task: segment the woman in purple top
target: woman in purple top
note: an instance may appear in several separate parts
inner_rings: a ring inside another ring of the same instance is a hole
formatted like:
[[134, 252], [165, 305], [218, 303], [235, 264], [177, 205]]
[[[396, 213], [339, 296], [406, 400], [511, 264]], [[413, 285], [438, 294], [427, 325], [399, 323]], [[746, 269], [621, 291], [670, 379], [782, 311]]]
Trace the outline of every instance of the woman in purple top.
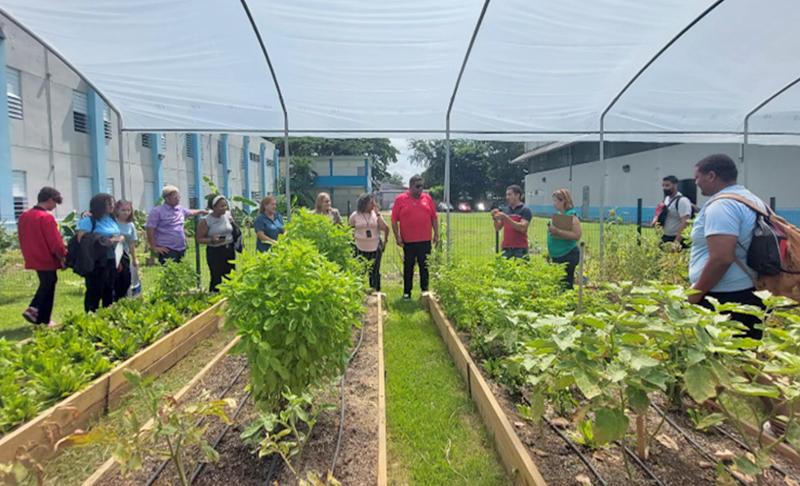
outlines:
[[147, 238], [151, 249], [158, 255], [159, 263], [163, 265], [167, 259], [180, 262], [185, 253], [186, 247], [186, 239], [184, 229], [184, 224], [186, 216], [204, 215], [208, 212], [204, 210], [191, 210], [180, 206], [180, 193], [178, 188], [168, 184], [162, 190], [162, 196], [164, 204], [154, 207], [149, 213], [146, 225]]

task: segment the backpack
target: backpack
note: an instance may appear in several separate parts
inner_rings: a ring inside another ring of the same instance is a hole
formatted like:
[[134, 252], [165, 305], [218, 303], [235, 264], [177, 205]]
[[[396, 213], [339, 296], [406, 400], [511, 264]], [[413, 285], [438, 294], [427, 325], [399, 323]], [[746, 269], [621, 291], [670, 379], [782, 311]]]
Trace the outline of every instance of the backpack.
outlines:
[[[651, 224], [656, 225], [657, 224], [663, 228], [665, 225], [668, 214], [669, 207], [674, 203], [677, 210], [679, 200], [687, 196], [679, 195], [667, 204], [662, 201], [656, 206], [654, 219]], [[688, 219], [693, 219], [697, 213], [697, 208], [690, 200], [691, 212]]]
[[[85, 277], [88, 276], [78, 269], [83, 268], [79, 263], [79, 259], [81, 256], [81, 250], [80, 243], [78, 239], [78, 231], [73, 235], [70, 239], [67, 245], [67, 254], [65, 260], [65, 266], [72, 269], [77, 275]], [[96, 222], [93, 218], [91, 219], [92, 225], [92, 232], [94, 232], [96, 226]]]
[[[747, 253], [747, 266], [757, 273], [757, 278], [753, 281], [758, 290], [768, 290], [774, 294], [789, 297], [800, 302], [800, 229], [789, 223], [783, 218], [779, 216], [766, 205], [766, 210], [762, 209], [745, 197], [734, 194], [723, 194], [714, 198], [711, 202], [721, 199], [731, 199], [745, 205], [756, 213], [756, 221], [753, 230], [751, 243]], [[743, 263], [737, 259], [736, 264], [743, 268]], [[749, 275], [746, 269], [742, 268]]]

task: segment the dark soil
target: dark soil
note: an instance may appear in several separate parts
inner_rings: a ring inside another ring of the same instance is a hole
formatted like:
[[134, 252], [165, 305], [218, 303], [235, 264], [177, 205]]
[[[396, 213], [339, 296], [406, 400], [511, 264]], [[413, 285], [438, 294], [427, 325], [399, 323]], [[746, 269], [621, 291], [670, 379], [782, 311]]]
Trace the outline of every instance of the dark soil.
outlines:
[[[197, 385], [188, 391], [182, 400], [183, 404], [198, 400], [204, 391], [208, 391], [210, 399], [218, 399], [236, 375], [246, 364], [246, 357], [238, 355], [229, 355], [223, 359], [201, 379]], [[154, 458], [147, 459], [143, 468], [127, 477], [122, 476], [118, 469], [114, 474], [108, 475], [99, 484], [103, 486], [113, 486], [144, 485], [162, 463], [162, 459]], [[153, 484], [159, 485], [170, 484], [180, 484], [177, 472], [171, 461]], [[239, 397], [247, 382], [248, 371], [246, 368], [238, 378], [226, 396], [231, 397]], [[224, 425], [215, 418], [211, 418], [207, 436], [213, 438]], [[197, 451], [190, 451], [186, 474], [190, 475], [198, 455]]]
[[[526, 446], [533, 461], [548, 484], [552, 486], [563, 486], [580, 484], [579, 479], [582, 475], [596, 485], [601, 483], [568, 444], [543, 421], [535, 425], [528, 422], [517, 413], [515, 402], [507, 388], [486, 379], [520, 439]], [[665, 421], [657, 434], [662, 440], [653, 440], [649, 449], [649, 457], [645, 464], [661, 482], [669, 486], [702, 485], [720, 484], [716, 460], [709, 459], [685, 438], [683, 434]], [[629, 458], [617, 444], [597, 450], [578, 445], [576, 446], [609, 485], [653, 485], [657, 483]], [[669, 411], [666, 403], [657, 403], [677, 425], [689, 435], [705, 452], [713, 457], [715, 453], [727, 450], [739, 455], [746, 452], [740, 446], [717, 431], [701, 432], [694, 429], [689, 418], [679, 411]], [[774, 459], [776, 465], [789, 475], [789, 479], [772, 469], [767, 471], [762, 484], [772, 486], [785, 486], [793, 480], [800, 482], [800, 469], [775, 454]], [[647, 416], [647, 430], [651, 433], [659, 427], [661, 416], [651, 407]], [[631, 416], [630, 440], [626, 445], [631, 452], [635, 454], [634, 431], [634, 420]], [[468, 349], [468, 336], [459, 334]], [[567, 438], [571, 436], [570, 430], [562, 429]], [[730, 484], [743, 484], [729, 477]], [[747, 477], [742, 479], [750, 485]]]
[[[343, 485], [371, 485], [377, 483], [378, 423], [378, 330], [377, 304], [374, 296], [370, 296], [364, 321], [362, 342], [347, 371], [345, 391], [345, 416], [340, 449], [333, 473]], [[336, 446], [341, 409], [338, 402], [336, 409], [321, 413], [306, 448], [292, 463], [302, 478], [312, 471], [324, 476], [331, 466]], [[297, 484], [287, 467], [283, 467], [278, 480], [280, 485]], [[332, 403], [339, 400], [339, 386], [319, 399]], [[358, 340], [358, 331], [354, 337], [354, 346]]]
[[[375, 484], [377, 480], [378, 394], [378, 375], [377, 308], [374, 297], [370, 297], [368, 311], [365, 315], [363, 341], [348, 370], [345, 389], [345, 419], [340, 449], [334, 472], [336, 478], [345, 485]], [[268, 479], [282, 485], [297, 484], [295, 479], [281, 461], [270, 458], [258, 458], [251, 446], [243, 443], [239, 435], [256, 417], [257, 413], [252, 400], [246, 399], [233, 426], [226, 432], [216, 448], [221, 458], [217, 463], [206, 464], [193, 485], [208, 485], [263, 486]], [[293, 458], [292, 463], [303, 479], [311, 470], [324, 477], [331, 468], [339, 427], [340, 407], [339, 396], [340, 386], [330, 387], [315, 397], [316, 403], [329, 403], [336, 406], [331, 410], [323, 411], [306, 446], [299, 456]], [[210, 398], [216, 399], [246, 363], [244, 356], [228, 356], [206, 375], [199, 385], [188, 392], [184, 401], [196, 400], [205, 389], [210, 392]], [[109, 476], [100, 484], [104, 486], [144, 485], [163, 461], [149, 458], [141, 470], [126, 479], [117, 472]], [[225, 396], [237, 399], [238, 406], [246, 396], [249, 370], [245, 370]], [[170, 462], [156, 480], [155, 485], [180, 485], [176, 468]], [[219, 436], [225, 425], [213, 418], [206, 435], [210, 443]], [[192, 475], [200, 456], [198, 451], [190, 451], [186, 467], [188, 477]], [[357, 343], [360, 331], [355, 331], [353, 345]], [[269, 476], [270, 468], [274, 474]]]

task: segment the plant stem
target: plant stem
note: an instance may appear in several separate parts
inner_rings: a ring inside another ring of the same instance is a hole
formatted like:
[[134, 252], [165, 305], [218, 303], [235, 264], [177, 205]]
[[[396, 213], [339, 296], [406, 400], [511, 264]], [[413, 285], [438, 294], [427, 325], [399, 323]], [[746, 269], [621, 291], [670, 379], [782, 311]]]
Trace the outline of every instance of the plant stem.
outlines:
[[646, 427], [646, 413], [644, 414], [637, 414], [636, 418], [637, 452], [637, 456], [644, 461], [648, 459], [648, 446], [649, 442]]
[[173, 447], [171, 439], [168, 436], [166, 439], [170, 454], [172, 460], [176, 466], [182, 486], [189, 486], [189, 483], [187, 479], [179, 453], [176, 447]]

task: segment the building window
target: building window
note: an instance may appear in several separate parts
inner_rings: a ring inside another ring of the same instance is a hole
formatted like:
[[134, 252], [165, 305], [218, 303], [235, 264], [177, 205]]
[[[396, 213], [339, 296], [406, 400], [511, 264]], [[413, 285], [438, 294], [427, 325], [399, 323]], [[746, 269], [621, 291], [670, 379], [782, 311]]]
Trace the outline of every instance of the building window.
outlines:
[[12, 173], [12, 191], [14, 214], [16, 220], [26, 209], [28, 204], [27, 198], [26, 172], [24, 171], [14, 170]]
[[86, 93], [78, 91], [73, 91], [73, 126], [75, 132], [84, 133], [88, 133], [88, 102]]
[[20, 71], [13, 68], [7, 67], [7, 80], [6, 82], [9, 117], [20, 120], [23, 119], [23, 109], [21, 93], [21, 88]]
[[251, 191], [250, 195], [250, 199], [255, 202], [260, 202], [260, 200], [262, 197], [260, 191]]
[[184, 154], [186, 158], [195, 159], [195, 155], [194, 146], [192, 142], [192, 138], [191, 134], [184, 134], [184, 141], [185, 145]]
[[103, 111], [104, 131], [104, 136], [106, 141], [112, 140], [112, 128], [110, 120], [110, 115], [108, 107], [104, 107]]
[[260, 157], [258, 153], [256, 153], [250, 152], [249, 155], [250, 161], [255, 162], [260, 162]]
[[147, 133], [143, 133], [142, 135], [141, 133], [141, 143], [142, 147], [147, 148], [151, 148], [152, 144], [151, 137], [151, 135]]
[[115, 192], [115, 188], [114, 179], [112, 178], [107, 178], [106, 185], [106, 192], [111, 195], [115, 197], [116, 197]]

